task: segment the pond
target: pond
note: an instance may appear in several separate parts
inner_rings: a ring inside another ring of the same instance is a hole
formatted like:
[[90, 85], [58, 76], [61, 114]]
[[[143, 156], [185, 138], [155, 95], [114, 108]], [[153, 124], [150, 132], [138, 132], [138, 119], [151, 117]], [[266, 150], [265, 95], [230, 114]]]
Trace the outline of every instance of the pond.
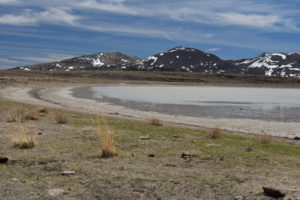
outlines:
[[258, 119], [279, 121], [286, 122], [300, 122], [300, 89], [265, 88], [233, 87], [217, 87], [183, 86], [101, 86], [89, 88], [92, 93], [90, 98], [111, 104], [124, 106], [127, 108], [145, 111], [152, 111], [171, 115], [213, 118], [237, 118]]

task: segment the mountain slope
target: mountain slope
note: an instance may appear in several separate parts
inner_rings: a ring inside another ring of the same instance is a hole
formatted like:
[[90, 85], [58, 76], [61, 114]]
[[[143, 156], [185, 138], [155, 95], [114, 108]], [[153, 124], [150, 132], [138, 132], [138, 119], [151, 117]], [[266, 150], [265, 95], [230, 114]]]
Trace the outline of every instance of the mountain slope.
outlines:
[[250, 74], [255, 74], [271, 76], [293, 77], [294, 76], [300, 77], [300, 54], [298, 53], [292, 53], [288, 54], [284, 53], [278, 53], [268, 54], [264, 53], [257, 57], [250, 59], [244, 59], [236, 61], [231, 62], [237, 66], [243, 66], [247, 69], [245, 73]]
[[20, 67], [16, 68], [22, 70], [62, 70], [66, 71], [75, 70], [122, 70], [145, 71], [160, 71], [193, 72], [220, 73], [235, 74], [248, 74], [274, 76], [291, 77], [300, 77], [300, 53], [284, 53], [262, 54], [254, 58], [235, 60], [223, 60], [213, 54], [206, 53], [194, 48], [180, 47], [176, 47], [167, 51], [142, 59], [117, 52], [110, 53], [106, 52], [72, 58], [60, 61]]
[[154, 55], [142, 60], [143, 65], [139, 66], [139, 70], [146, 70], [169, 71], [173, 71], [196, 72], [205, 72], [222, 73], [226, 72], [227, 73], [239, 73], [238, 67], [231, 63], [222, 60], [218, 57], [212, 54], [205, 53], [199, 50], [191, 48], [181, 47], [176, 47], [174, 48], [162, 53]]
[[104, 53], [100, 53], [89, 55], [71, 58], [60, 61], [40, 64], [28, 66], [20, 67], [17, 69], [30, 70], [62, 70], [66, 71], [75, 70], [104, 70], [111, 69], [120, 70], [124, 70], [128, 68], [135, 63], [140, 61], [140, 59], [136, 57], [132, 56], [125, 55], [118, 52], [109, 53], [105, 51]]

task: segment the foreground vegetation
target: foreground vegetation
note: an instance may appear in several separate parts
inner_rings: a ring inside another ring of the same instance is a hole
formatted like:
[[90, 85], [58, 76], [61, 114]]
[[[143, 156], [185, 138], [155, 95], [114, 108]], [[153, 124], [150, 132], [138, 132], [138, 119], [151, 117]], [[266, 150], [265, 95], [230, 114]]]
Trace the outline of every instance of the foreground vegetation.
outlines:
[[[112, 151], [117, 156], [106, 158], [101, 150], [104, 145], [99, 142], [99, 127], [94, 121], [97, 117], [88, 115], [61, 111], [8, 102], [0, 101], [0, 156], [7, 156], [10, 160], [5, 164], [0, 164], [0, 199], [91, 199], [235, 199], [238, 195], [246, 199], [270, 199], [263, 195], [262, 186], [274, 187], [286, 193], [288, 197], [295, 198], [300, 196], [300, 143], [270, 141], [266, 143], [260, 139], [256, 139], [222, 134], [218, 128], [209, 132], [180, 128], [153, 125], [149, 122], [144, 123], [110, 118], [103, 118], [109, 130], [114, 133], [114, 140], [108, 138], [109, 144], [113, 146]], [[12, 140], [22, 127], [34, 134], [35, 138], [35, 146], [29, 149], [16, 148]], [[13, 111], [23, 109], [38, 111], [38, 120], [11, 121], [7, 120]], [[64, 116], [65, 123], [60, 123], [56, 120], [57, 116]]]

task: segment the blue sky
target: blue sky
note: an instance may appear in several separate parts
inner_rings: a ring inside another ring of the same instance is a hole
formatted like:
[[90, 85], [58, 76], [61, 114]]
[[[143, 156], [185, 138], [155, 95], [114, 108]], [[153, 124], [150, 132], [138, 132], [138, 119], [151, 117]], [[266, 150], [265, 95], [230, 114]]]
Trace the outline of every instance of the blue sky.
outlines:
[[254, 57], [263, 52], [300, 52], [300, 0], [155, 0], [44, 0], [0, 0], [0, 68], [5, 68], [58, 60], [70, 57], [90, 54], [105, 51], [113, 52], [117, 51], [142, 58], [167, 50], [176, 46], [185, 46], [192, 47], [215, 54], [223, 59], [233, 59]]

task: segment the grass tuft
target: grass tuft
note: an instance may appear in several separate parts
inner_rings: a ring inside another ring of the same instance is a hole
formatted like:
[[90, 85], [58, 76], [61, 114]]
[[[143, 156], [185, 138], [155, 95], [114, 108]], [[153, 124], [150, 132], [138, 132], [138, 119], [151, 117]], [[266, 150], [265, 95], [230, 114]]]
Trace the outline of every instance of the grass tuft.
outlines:
[[[97, 122], [97, 132], [101, 149], [102, 151], [102, 157], [106, 158], [118, 156], [117, 152], [116, 147], [114, 143], [114, 134], [112, 130], [109, 127], [104, 119], [100, 120], [98, 117]], [[102, 123], [100, 122], [102, 121]]]
[[163, 125], [161, 121], [159, 119], [154, 118], [150, 119], [150, 122], [149, 123], [154, 126], [162, 126]]
[[12, 137], [13, 148], [14, 147], [22, 149], [27, 149], [34, 148], [36, 146], [36, 142], [34, 134], [30, 131], [29, 131], [23, 127], [22, 127], [20, 131], [16, 137]]
[[8, 122], [19, 122], [23, 123], [25, 120], [25, 115], [27, 111], [27, 109], [23, 108], [17, 108], [12, 111], [10, 113], [8, 117]]
[[263, 134], [261, 138], [261, 142], [264, 144], [268, 144], [271, 143], [272, 139], [272, 136], [271, 135]]
[[209, 131], [209, 137], [215, 139], [220, 138], [220, 133], [221, 135], [220, 129], [217, 127], [214, 128]]
[[67, 116], [66, 116], [62, 114], [57, 114], [55, 117], [55, 121], [59, 124], [67, 124], [68, 122]]
[[36, 111], [34, 110], [27, 110], [25, 115], [25, 119], [28, 120], [38, 120], [38, 115]]

